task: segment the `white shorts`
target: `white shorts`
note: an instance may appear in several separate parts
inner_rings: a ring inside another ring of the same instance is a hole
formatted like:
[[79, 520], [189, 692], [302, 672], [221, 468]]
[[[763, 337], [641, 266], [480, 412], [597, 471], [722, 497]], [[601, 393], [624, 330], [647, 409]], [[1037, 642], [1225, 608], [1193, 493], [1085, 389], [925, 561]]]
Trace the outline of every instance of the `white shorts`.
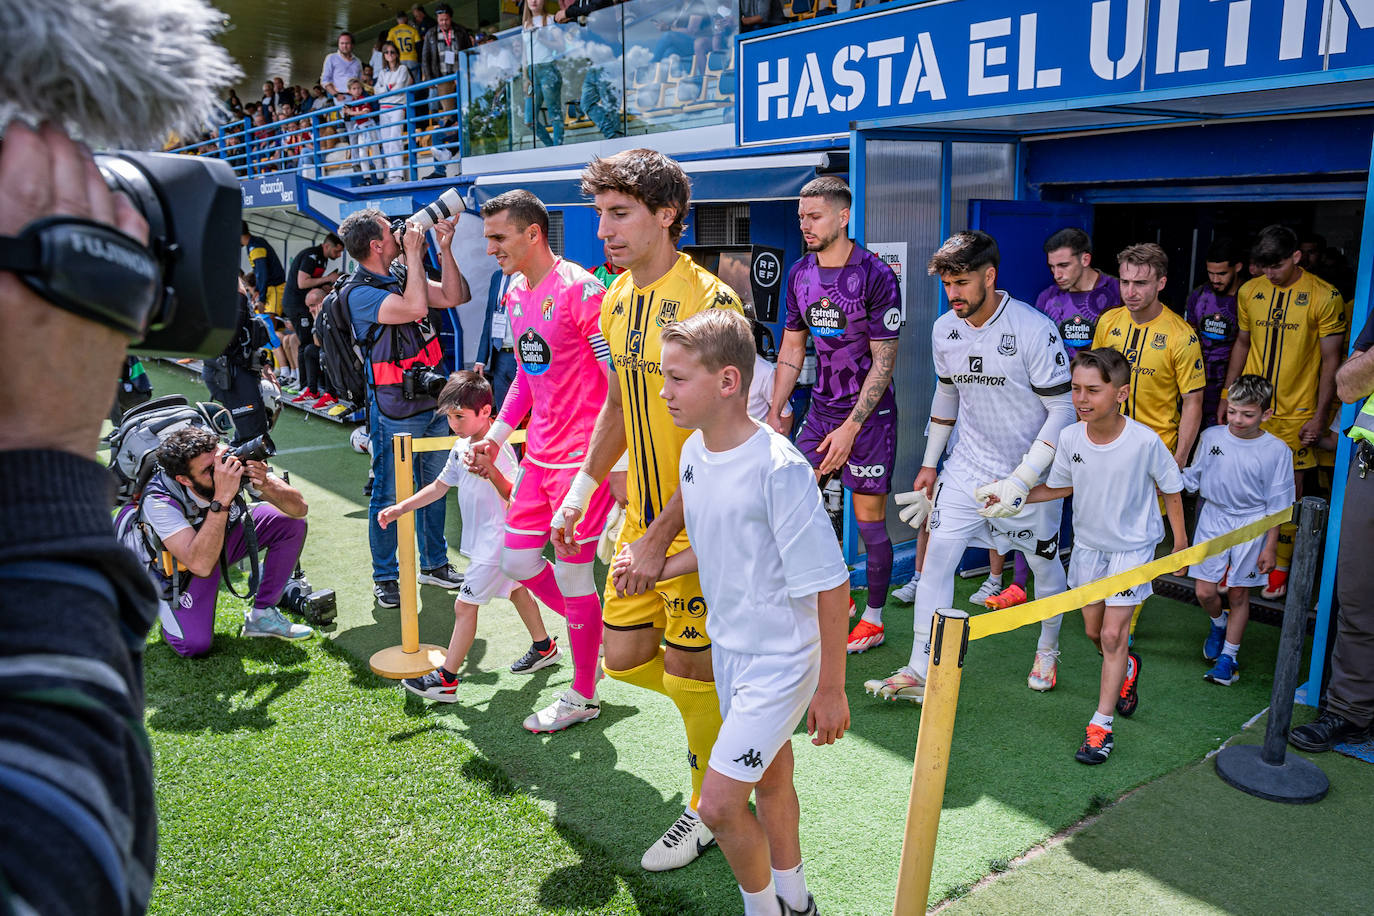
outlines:
[[[1263, 584], [1266, 580], [1258, 571], [1257, 564], [1265, 542], [1265, 534], [1253, 540], [1234, 546], [1189, 568], [1189, 575], [1204, 582], [1217, 583], [1225, 576], [1229, 587], [1251, 587]], [[1198, 543], [1227, 533], [1262, 518], [1263, 514], [1248, 516], [1228, 516], [1219, 510], [1213, 510], [1213, 504], [1207, 501], [1199, 512], [1193, 543]]]
[[986, 518], [978, 513], [979, 505], [973, 495], [975, 489], [988, 481], [973, 481], [969, 474], [947, 467], [937, 480], [933, 507], [927, 523], [930, 537], [962, 541], [967, 546], [986, 547], [1003, 554], [1011, 549], [1046, 559], [1057, 557], [1062, 513], [1062, 500], [1039, 503], [1028, 503], [1019, 514], [1006, 518]]
[[737, 653], [715, 646], [712, 652], [712, 663], [723, 722], [711, 752], [709, 767], [726, 776], [745, 783], [757, 783], [806, 714], [819, 682], [820, 646], [819, 641], [798, 652], [787, 654], [757, 654]]
[[[1075, 543], [1071, 555], [1068, 570], [1068, 587], [1073, 589], [1134, 568], [1150, 562], [1154, 559], [1155, 547], [1149, 547], [1126, 551], [1115, 552], [1101, 551]], [[1133, 607], [1144, 602], [1152, 593], [1152, 585], [1149, 580], [1134, 587], [1107, 597], [1104, 601], [1107, 606], [1124, 607]]]
[[471, 562], [465, 571], [463, 583], [459, 589], [458, 600], [478, 606], [483, 606], [494, 598], [507, 598], [518, 585], [502, 574], [499, 562], [493, 563]]

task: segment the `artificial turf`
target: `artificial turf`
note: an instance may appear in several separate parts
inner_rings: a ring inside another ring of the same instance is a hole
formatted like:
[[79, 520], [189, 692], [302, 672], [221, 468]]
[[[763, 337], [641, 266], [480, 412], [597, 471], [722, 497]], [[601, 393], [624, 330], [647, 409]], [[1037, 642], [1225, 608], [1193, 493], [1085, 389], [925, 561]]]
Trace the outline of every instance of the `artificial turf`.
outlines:
[[[688, 787], [681, 723], [668, 699], [618, 682], [603, 681], [601, 719], [551, 736], [530, 736], [519, 722], [570, 682], [570, 663], [520, 677], [505, 668], [529, 643], [510, 605], [497, 601], [483, 610], [456, 705], [428, 705], [367, 671], [369, 654], [399, 641], [398, 613], [372, 603], [364, 498], [366, 458], [348, 450], [347, 428], [287, 410], [272, 433], [282, 451], [273, 463], [289, 472], [312, 506], [303, 564], [314, 586], [337, 589], [340, 613], [335, 631], [307, 646], [240, 641], [230, 600], [225, 596], [212, 655], [204, 660], [179, 660], [153, 637], [148, 658], [149, 728], [157, 755], [163, 841], [153, 907], [157, 912], [422, 913], [580, 912], [739, 913], [740, 897], [719, 851], [684, 870], [653, 876], [638, 869], [639, 855], [681, 811]], [[975, 642], [969, 647], [929, 900], [937, 902], [1128, 791], [1203, 757], [1267, 705], [1278, 632], [1258, 624], [1246, 635], [1240, 681], [1229, 689], [1204, 683], [1200, 650], [1207, 624], [1200, 609], [1155, 597], [1146, 607], [1136, 639], [1143, 660], [1140, 710], [1117, 727], [1117, 748], [1107, 765], [1088, 769], [1072, 759], [1096, 701], [1098, 660], [1076, 614], [1065, 620], [1059, 686], [1045, 695], [1025, 688], [1036, 634], [1022, 631]], [[862, 692], [864, 679], [884, 676], [906, 661], [911, 639], [910, 609], [889, 605], [887, 645], [849, 659], [848, 688], [853, 728], [838, 745], [820, 749], [795, 739], [807, 878], [827, 915], [891, 912], [920, 707], [876, 701]], [[444, 645], [452, 624], [452, 595], [424, 586], [419, 616], [421, 640]], [[158, 394], [178, 390], [203, 398], [203, 390], [186, 374], [152, 367]], [[450, 544], [456, 545], [460, 522], [449, 509]], [[978, 584], [960, 582], [956, 604]], [[551, 632], [562, 634], [561, 624], [546, 612]]]

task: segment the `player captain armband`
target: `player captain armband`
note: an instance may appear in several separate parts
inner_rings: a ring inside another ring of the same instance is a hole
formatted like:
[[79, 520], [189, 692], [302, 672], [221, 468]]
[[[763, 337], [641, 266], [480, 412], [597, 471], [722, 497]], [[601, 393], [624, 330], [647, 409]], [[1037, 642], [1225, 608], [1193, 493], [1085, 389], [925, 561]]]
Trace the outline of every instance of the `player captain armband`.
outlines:
[[16, 237], [0, 237], [0, 270], [14, 272], [29, 289], [45, 300], [80, 317], [96, 321], [138, 340], [148, 331], [149, 320], [165, 297], [162, 281], [162, 265], [150, 249], [111, 226], [76, 217], [56, 216], [30, 222]]

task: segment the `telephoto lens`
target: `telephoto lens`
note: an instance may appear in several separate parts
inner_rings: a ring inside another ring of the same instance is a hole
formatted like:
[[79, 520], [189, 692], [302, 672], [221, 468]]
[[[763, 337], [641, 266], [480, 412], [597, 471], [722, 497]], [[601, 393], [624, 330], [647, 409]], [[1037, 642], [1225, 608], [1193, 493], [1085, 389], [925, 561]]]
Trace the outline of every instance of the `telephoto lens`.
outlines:
[[450, 218], [463, 212], [465, 208], [459, 191], [455, 188], [450, 188], [444, 192], [434, 201], [411, 216], [409, 221], [416, 223], [423, 231], [429, 231], [438, 220]]

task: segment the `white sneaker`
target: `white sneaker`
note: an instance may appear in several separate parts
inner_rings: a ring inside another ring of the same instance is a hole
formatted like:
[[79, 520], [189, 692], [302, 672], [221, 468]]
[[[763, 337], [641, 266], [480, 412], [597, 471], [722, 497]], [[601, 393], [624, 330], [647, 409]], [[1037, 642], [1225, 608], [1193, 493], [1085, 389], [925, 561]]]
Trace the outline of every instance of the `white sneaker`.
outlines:
[[1001, 593], [1003, 586], [1000, 580], [989, 577], [969, 599], [971, 604], [978, 606], [986, 606], [987, 599]]
[[905, 604], [909, 604], [913, 603], [916, 595], [917, 587], [919, 583], [919, 578], [914, 578], [893, 592], [892, 591], [891, 598], [896, 601]]
[[534, 733], [549, 733], [565, 729], [572, 725], [597, 718], [600, 713], [600, 707], [595, 698], [585, 698], [570, 687], [549, 706], [530, 715], [523, 724], [526, 729]]
[[689, 864], [708, 850], [715, 842], [713, 834], [697, 816], [688, 811], [684, 812], [656, 843], [645, 852], [641, 860], [642, 869], [653, 872], [673, 870]]
[[867, 693], [879, 698], [889, 700], [903, 699], [918, 703], [924, 702], [925, 680], [909, 668], [903, 667], [887, 678], [866, 681], [864, 687]]
[[1060, 653], [1055, 649], [1037, 649], [1032, 668], [1028, 676], [1028, 686], [1033, 690], [1044, 692], [1054, 689], [1057, 679], [1057, 659]]

